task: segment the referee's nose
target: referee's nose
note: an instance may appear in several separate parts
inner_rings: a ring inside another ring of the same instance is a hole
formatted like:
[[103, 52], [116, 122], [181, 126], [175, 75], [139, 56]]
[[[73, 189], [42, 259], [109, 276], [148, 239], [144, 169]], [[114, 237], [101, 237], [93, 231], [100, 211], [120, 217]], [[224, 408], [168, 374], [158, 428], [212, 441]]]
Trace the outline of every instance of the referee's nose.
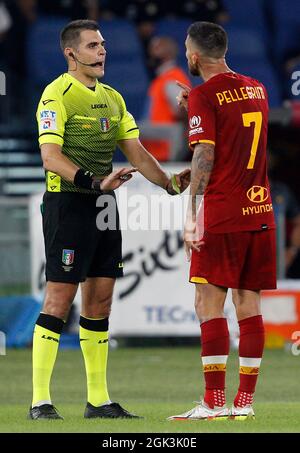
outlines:
[[98, 57], [105, 57], [106, 55], [106, 49], [105, 51], [104, 47], [101, 46], [98, 52]]
[[99, 57], [101, 55], [106, 55], [106, 50], [104, 46], [105, 45], [100, 45], [98, 53]]

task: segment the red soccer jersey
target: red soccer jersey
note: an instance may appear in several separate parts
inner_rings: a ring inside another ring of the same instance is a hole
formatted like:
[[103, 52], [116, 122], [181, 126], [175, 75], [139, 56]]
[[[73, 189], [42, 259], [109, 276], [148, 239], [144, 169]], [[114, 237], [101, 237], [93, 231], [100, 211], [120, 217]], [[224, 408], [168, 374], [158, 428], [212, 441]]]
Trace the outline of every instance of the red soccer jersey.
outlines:
[[194, 88], [189, 94], [188, 105], [189, 127], [189, 145], [193, 149], [196, 143], [210, 143], [215, 145], [215, 161], [209, 182], [204, 195], [204, 229], [214, 233], [225, 233], [239, 231], [248, 231], [275, 228], [275, 224], [267, 172], [266, 150], [267, 140], [268, 107], [267, 94], [264, 86], [256, 80], [236, 73], [222, 73], [213, 77], [203, 84]]

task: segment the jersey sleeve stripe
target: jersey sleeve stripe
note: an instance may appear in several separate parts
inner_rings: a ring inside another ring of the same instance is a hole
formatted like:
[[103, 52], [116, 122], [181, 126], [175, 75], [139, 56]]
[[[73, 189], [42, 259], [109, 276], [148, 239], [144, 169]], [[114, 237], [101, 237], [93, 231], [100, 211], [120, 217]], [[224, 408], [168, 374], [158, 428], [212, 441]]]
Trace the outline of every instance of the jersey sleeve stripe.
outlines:
[[135, 128], [132, 128], [126, 131], [126, 133], [128, 133], [135, 130], [139, 130], [139, 128], [137, 127], [133, 127]]
[[48, 135], [54, 135], [58, 136], [63, 139], [63, 137], [59, 134], [52, 132], [45, 132], [39, 135], [39, 139], [41, 136]]
[[215, 145], [215, 142], [211, 140], [207, 140], [203, 139], [204, 140], [199, 140], [191, 142], [190, 141], [190, 145], [193, 145], [199, 143], [206, 143]]
[[64, 96], [70, 88], [71, 88], [72, 84], [71, 82], [68, 87], [67, 87], [63, 93]]

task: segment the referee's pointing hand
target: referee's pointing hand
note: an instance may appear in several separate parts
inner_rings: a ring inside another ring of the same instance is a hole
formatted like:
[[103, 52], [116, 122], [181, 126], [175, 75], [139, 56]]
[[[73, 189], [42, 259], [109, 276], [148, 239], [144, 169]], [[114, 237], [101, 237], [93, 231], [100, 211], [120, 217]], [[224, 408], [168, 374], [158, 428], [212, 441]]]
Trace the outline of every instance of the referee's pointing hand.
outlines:
[[101, 190], [106, 191], [110, 190], [114, 190], [118, 188], [133, 177], [132, 173], [136, 172], [137, 170], [136, 168], [132, 167], [128, 168], [124, 167], [123, 168], [116, 170], [111, 173], [101, 181]]

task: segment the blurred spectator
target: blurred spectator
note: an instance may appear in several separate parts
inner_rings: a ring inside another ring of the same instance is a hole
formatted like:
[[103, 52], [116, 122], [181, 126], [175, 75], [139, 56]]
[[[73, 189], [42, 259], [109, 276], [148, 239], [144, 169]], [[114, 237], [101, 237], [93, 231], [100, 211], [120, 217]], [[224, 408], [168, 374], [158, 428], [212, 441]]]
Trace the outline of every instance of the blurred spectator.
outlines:
[[271, 193], [275, 213], [278, 208], [284, 213], [286, 221], [286, 245], [285, 254], [286, 278], [300, 278], [300, 207], [293, 192], [291, 190], [285, 183], [278, 181], [271, 181]]
[[4, 54], [5, 50], [5, 42], [7, 33], [10, 28], [12, 24], [12, 19], [4, 3], [5, 2], [0, 2], [0, 64], [1, 66], [0, 70], [6, 70], [5, 58]]
[[7, 89], [9, 104], [8, 114], [10, 117], [10, 122], [13, 117], [20, 117], [24, 114], [26, 101], [25, 97], [26, 91], [25, 87], [27, 72], [26, 49], [26, 40], [28, 28], [34, 21], [36, 17], [35, 12], [35, 0], [7, 0], [3, 2], [10, 17], [11, 25], [5, 34], [2, 41], [3, 51], [3, 56], [5, 63], [7, 74]]
[[[7, 73], [7, 64], [5, 56], [5, 47], [6, 35], [12, 24], [12, 19], [4, 3], [0, 1], [0, 71]], [[3, 98], [2, 96], [3, 90], [2, 92], [3, 87], [0, 87], [1, 89], [0, 93], [1, 99], [0, 123], [4, 122], [8, 115], [8, 101], [7, 97]], [[0, 194], [2, 189], [1, 178], [0, 180]]]
[[296, 51], [293, 55], [291, 53], [289, 56], [285, 61], [284, 64], [284, 70], [289, 74], [291, 74], [295, 68], [296, 67], [300, 65], [300, 51], [299, 49], [297, 53]]
[[5, 53], [9, 67], [16, 73], [20, 73], [22, 76], [26, 74], [26, 65], [25, 50], [27, 31], [29, 26], [33, 23], [36, 18], [35, 9], [35, 0], [7, 0], [4, 2], [11, 18], [11, 25], [5, 36]]
[[189, 18], [193, 21], [199, 20], [223, 23], [229, 20], [229, 16], [223, 4], [222, 0], [166, 0], [162, 1], [156, 0], [100, 0], [101, 12], [102, 17], [107, 18], [111, 18], [115, 16], [126, 18], [138, 24], [146, 22], [154, 22], [165, 17]]
[[300, 278], [300, 206], [293, 191], [288, 186], [288, 185], [280, 181], [273, 179], [272, 174], [275, 167], [278, 163], [276, 156], [272, 153], [269, 160], [270, 178], [270, 186], [273, 205], [275, 213], [280, 211], [285, 216], [285, 224], [286, 236], [285, 241], [286, 245], [285, 252], [285, 258], [286, 278]]
[[[168, 37], [153, 37], [149, 46], [149, 54], [152, 65], [155, 68], [156, 76], [150, 85], [148, 92], [149, 101], [148, 114], [148, 119], [154, 124], [168, 124], [170, 125], [186, 121], [186, 113], [178, 106], [176, 97], [179, 91], [176, 81], [181, 82], [191, 87], [190, 80], [183, 70], [176, 64], [176, 59], [178, 51], [177, 45], [175, 41]], [[152, 143], [147, 141], [147, 149], [159, 160], [164, 161], [169, 160], [170, 154], [169, 143], [165, 141], [156, 141]]]
[[11, 17], [4, 3], [5, 2], [0, 2], [0, 42], [1, 42], [5, 35], [5, 34], [9, 29], [11, 27], [12, 21]]
[[38, 11], [40, 14], [57, 15], [68, 17], [71, 20], [81, 19], [85, 19], [98, 20], [99, 16], [99, 4], [98, 0], [37, 0]]
[[115, 17], [125, 18], [135, 23], [139, 35], [144, 48], [145, 53], [147, 56], [147, 49], [151, 38], [155, 30], [155, 22], [165, 16], [165, 15], [172, 14], [172, 10], [168, 7], [174, 3], [169, 0], [162, 1], [160, 0], [129, 0], [125, 1], [121, 0], [106, 1], [100, 0], [101, 12], [101, 17], [105, 19], [111, 19]]
[[300, 49], [299, 40], [295, 37], [292, 47], [286, 49], [281, 56], [276, 54], [274, 56], [275, 59], [279, 60], [278, 70], [279, 74], [282, 78], [282, 86], [284, 98], [291, 99], [300, 98], [292, 92], [291, 87], [293, 83], [292, 75], [294, 71], [300, 71]]
[[[223, 5], [221, 0], [189, 0], [185, 1], [179, 0], [126, 0], [100, 0], [101, 18], [106, 19], [111, 19], [116, 17], [125, 18], [135, 23], [140, 38], [143, 45], [146, 61], [148, 61], [149, 55], [148, 53], [149, 43], [155, 32], [156, 21], [166, 18], [191, 19], [191, 21], [202, 20], [223, 23], [227, 21], [229, 17]], [[173, 24], [176, 28], [176, 23]]]
[[8, 66], [15, 74], [19, 74], [23, 76], [26, 74], [26, 67], [25, 50], [27, 30], [30, 25], [35, 19], [35, 0], [6, 0], [4, 3], [11, 19], [11, 25], [5, 35], [5, 56]]
[[171, 3], [173, 4], [172, 8], [176, 15], [180, 18], [187, 18], [194, 22], [199, 20], [203, 21], [216, 22], [220, 24], [223, 24], [229, 20], [229, 15], [226, 10], [221, 0], [188, 0], [184, 1], [180, 0], [175, 0]]
[[166, 10], [166, 4], [168, 4], [168, 1], [164, 2], [157, 0], [126, 0], [128, 1], [120, 0], [106, 1], [100, 0], [101, 13], [101, 17], [108, 19], [112, 18], [117, 17], [125, 18], [132, 21], [137, 24], [145, 22], [150, 22], [152, 23], [161, 18], [165, 14]]

